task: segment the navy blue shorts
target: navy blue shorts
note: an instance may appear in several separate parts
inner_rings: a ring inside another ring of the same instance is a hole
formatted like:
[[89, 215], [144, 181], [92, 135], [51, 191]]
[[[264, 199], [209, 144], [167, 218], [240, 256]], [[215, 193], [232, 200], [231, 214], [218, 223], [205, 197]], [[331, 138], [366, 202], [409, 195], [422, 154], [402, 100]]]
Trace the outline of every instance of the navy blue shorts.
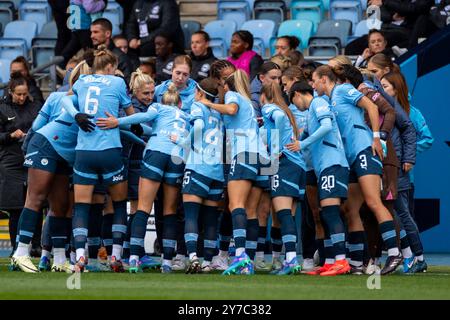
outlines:
[[222, 200], [223, 196], [224, 187], [224, 183], [220, 181], [211, 179], [194, 171], [190, 170], [186, 170], [184, 174], [182, 186], [182, 193], [195, 195], [208, 200], [214, 201], [218, 201]]
[[305, 192], [306, 174], [304, 170], [300, 167], [288, 159], [286, 156], [282, 155], [279, 159], [279, 166], [277, 174], [271, 176], [271, 196], [272, 198], [281, 196], [290, 197], [297, 199], [303, 198]]
[[142, 160], [129, 160], [128, 165], [128, 200], [137, 200], [138, 198], [138, 192], [139, 180], [141, 173], [141, 166]]
[[181, 185], [184, 171], [185, 164], [180, 157], [173, 160], [171, 155], [165, 154], [158, 151], [147, 150], [144, 156], [141, 166], [141, 177], [155, 181], [162, 182], [171, 185], [177, 186]]
[[309, 186], [317, 186], [317, 177], [314, 170], [311, 170], [306, 172], [306, 185]]
[[243, 152], [235, 156], [232, 161], [229, 174], [228, 181], [237, 180], [249, 180], [255, 183], [260, 170], [260, 163], [258, 154], [254, 153]]
[[72, 167], [68, 164], [66, 160], [59, 155], [55, 150], [49, 141], [42, 135], [36, 132], [31, 139], [28, 146], [27, 153], [25, 156], [24, 166], [37, 169], [42, 170], [56, 174], [61, 175], [70, 175], [72, 172]]
[[319, 192], [319, 200], [334, 198], [346, 199], [348, 191], [349, 169], [338, 165], [336, 165], [325, 169], [321, 172], [320, 177], [318, 182]]
[[383, 166], [381, 161], [378, 155], [373, 156], [372, 150], [371, 146], [358, 154], [355, 161], [351, 164], [350, 172], [349, 183], [358, 183], [358, 178], [367, 175], [382, 175]]
[[87, 185], [105, 184], [107, 186], [120, 183], [126, 181], [125, 167], [121, 153], [121, 148], [114, 148], [100, 151], [89, 151], [77, 150], [75, 160], [73, 180], [74, 184]]
[[270, 191], [270, 177], [268, 176], [259, 175], [256, 177], [256, 181], [253, 184], [254, 187], [257, 187], [263, 190], [264, 191]]

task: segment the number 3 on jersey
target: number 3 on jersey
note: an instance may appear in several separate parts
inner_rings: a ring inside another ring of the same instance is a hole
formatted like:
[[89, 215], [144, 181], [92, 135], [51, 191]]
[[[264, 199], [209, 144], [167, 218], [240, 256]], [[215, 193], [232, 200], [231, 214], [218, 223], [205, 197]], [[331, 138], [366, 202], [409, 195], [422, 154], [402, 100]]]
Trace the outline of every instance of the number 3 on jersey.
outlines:
[[96, 115], [98, 111], [99, 102], [98, 99], [93, 97], [94, 96], [98, 97], [99, 96], [100, 96], [101, 89], [99, 87], [95, 86], [90, 86], [88, 89], [86, 97], [84, 109], [86, 114], [92, 115]]

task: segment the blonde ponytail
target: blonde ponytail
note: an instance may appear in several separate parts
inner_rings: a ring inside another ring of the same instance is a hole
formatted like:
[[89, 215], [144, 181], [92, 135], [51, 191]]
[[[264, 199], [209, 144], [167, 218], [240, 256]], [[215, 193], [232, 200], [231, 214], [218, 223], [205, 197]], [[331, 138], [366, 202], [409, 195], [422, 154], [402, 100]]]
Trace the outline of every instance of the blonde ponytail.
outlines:
[[180, 102], [180, 96], [178, 90], [175, 85], [174, 83], [170, 83], [170, 84], [167, 90], [163, 95], [162, 100], [162, 104], [167, 105], [174, 106], [178, 106]]
[[113, 67], [117, 68], [118, 64], [118, 60], [116, 56], [110, 51], [107, 49], [106, 45], [100, 45], [94, 53], [93, 71], [95, 72], [106, 69], [106, 68], [110, 63]]
[[72, 88], [74, 84], [82, 74], [86, 75], [92, 73], [91, 69], [87, 63], [85, 59], [79, 63], [75, 67], [71, 72], [69, 79], [69, 85], [70, 89], [68, 93], [69, 95], [73, 94]]
[[130, 89], [134, 95], [136, 95], [138, 90], [142, 88], [143, 86], [148, 85], [155, 84], [154, 80], [148, 75], [143, 73], [139, 68], [136, 71], [131, 74], [130, 85], [129, 83]]
[[245, 97], [250, 100], [251, 100], [250, 86], [249, 79], [246, 73], [242, 70], [238, 69], [227, 78], [225, 82], [227, 84], [231, 91], [234, 91]]

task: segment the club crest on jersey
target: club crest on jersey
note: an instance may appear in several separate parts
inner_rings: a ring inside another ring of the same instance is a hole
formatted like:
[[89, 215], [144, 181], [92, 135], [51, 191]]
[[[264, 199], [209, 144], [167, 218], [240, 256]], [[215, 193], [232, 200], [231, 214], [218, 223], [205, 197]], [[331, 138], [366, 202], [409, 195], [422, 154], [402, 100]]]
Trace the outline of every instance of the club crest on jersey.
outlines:
[[48, 159], [44, 158], [41, 160], [41, 164], [44, 166], [47, 166], [49, 162]]

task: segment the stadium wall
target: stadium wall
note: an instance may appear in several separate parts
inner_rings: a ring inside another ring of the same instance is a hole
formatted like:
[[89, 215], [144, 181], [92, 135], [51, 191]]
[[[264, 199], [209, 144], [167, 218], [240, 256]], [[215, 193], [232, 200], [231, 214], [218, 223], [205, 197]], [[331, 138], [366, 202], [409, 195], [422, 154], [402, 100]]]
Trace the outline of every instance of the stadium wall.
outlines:
[[423, 241], [425, 252], [435, 252], [450, 253], [450, 97], [450, 25], [434, 35], [397, 61], [406, 77], [412, 98], [411, 103], [422, 112], [434, 137], [434, 143], [430, 150], [418, 155], [415, 170], [415, 214]]

